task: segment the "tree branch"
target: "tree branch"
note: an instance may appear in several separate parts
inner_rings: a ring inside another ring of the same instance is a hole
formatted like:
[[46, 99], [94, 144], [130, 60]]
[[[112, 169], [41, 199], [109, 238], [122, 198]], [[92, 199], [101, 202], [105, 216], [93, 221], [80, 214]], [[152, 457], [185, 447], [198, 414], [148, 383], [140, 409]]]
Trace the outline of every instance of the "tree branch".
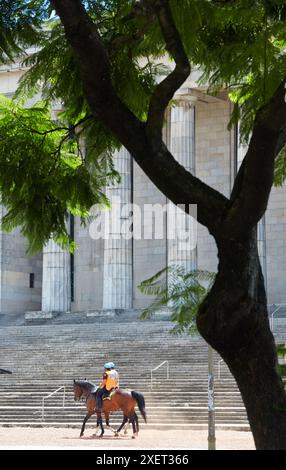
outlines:
[[[95, 25], [87, 14], [80, 0], [61, 0], [51, 0], [51, 3], [60, 17], [65, 30], [66, 35], [81, 65], [81, 75], [85, 87], [90, 86], [97, 87], [100, 92], [97, 93], [97, 108], [104, 106], [104, 101], [109, 94], [111, 89], [111, 79], [109, 59], [99, 34]], [[89, 37], [88, 48], [86, 48], [86, 41]], [[89, 64], [85, 61], [89, 58]]]
[[280, 85], [267, 104], [257, 112], [254, 128], [247, 152], [242, 165], [236, 178], [230, 201], [230, 205], [225, 216], [225, 227], [232, 232], [238, 234], [249, 230], [256, 225], [263, 215], [267, 207], [269, 196], [273, 182], [275, 158], [285, 143], [286, 135], [286, 114], [285, 87], [286, 79]]
[[[109, 60], [107, 52], [94, 23], [90, 19], [80, 0], [50, 0], [60, 17], [65, 30], [66, 37], [76, 56], [80, 70], [83, 89], [92, 114], [104, 124], [118, 139], [130, 153], [145, 173], [162, 193], [175, 204], [196, 204], [198, 208], [198, 221], [214, 233], [218, 230], [228, 199], [218, 192], [195, 177], [177, 162], [159, 138], [159, 144], [154, 148], [154, 142], [146, 131], [146, 125], [137, 119], [116, 94], [112, 86]], [[180, 70], [182, 65], [186, 60], [179, 36], [166, 7], [166, 1], [159, 0], [159, 7], [163, 27], [166, 31], [168, 46], [174, 56]], [[179, 84], [176, 71], [176, 79], [171, 79], [172, 83], [167, 82], [158, 88], [163, 97], [171, 94]], [[152, 106], [154, 110], [150, 114], [154, 116], [154, 126], [158, 120], [155, 111], [158, 105], [160, 117], [167, 104], [167, 97], [162, 107], [159, 102], [158, 90]], [[184, 70], [178, 74], [182, 79], [187, 67], [182, 66]], [[153, 3], [158, 0], [146, 0]]]
[[147, 132], [155, 142], [161, 142], [162, 138], [162, 130], [165, 111], [170, 101], [173, 97], [175, 93], [186, 80], [190, 73], [190, 64], [187, 56], [179, 33], [176, 27], [168, 0], [154, 0], [153, 7], [158, 19], [164, 39], [166, 44], [166, 48], [170, 55], [174, 60], [176, 65], [174, 70], [161, 82], [157, 86], [150, 101], [147, 123]]
[[129, 49], [130, 48], [144, 38], [144, 36], [148, 30], [151, 26], [150, 22], [146, 22], [142, 27], [142, 28], [132, 33], [124, 35], [120, 35], [115, 37], [111, 40], [110, 46], [108, 46], [110, 53], [111, 54], [112, 54], [116, 51], [124, 46], [128, 45]]
[[198, 222], [207, 227], [210, 232], [214, 235], [220, 231], [222, 218], [229, 201], [224, 195], [207, 185], [193, 175], [176, 161], [165, 145], [163, 144], [161, 149], [154, 151], [151, 145], [148, 146], [148, 150], [142, 149], [141, 153], [139, 148], [137, 154], [133, 156], [137, 162], [145, 173], [162, 193], [175, 204], [179, 205], [182, 204], [196, 204], [197, 208]]
[[218, 6], [227, 6], [236, 2], [236, 0], [212, 0], [212, 3], [217, 5]]
[[110, 64], [108, 54], [95, 25], [90, 18], [80, 0], [49, 0], [56, 10], [64, 27], [66, 36], [69, 43], [73, 50], [78, 62], [84, 92], [93, 115], [111, 130], [125, 146], [129, 143], [130, 147], [135, 141], [134, 130], [141, 134], [141, 138], [145, 139], [143, 125], [134, 115], [122, 102], [116, 94], [112, 86]]

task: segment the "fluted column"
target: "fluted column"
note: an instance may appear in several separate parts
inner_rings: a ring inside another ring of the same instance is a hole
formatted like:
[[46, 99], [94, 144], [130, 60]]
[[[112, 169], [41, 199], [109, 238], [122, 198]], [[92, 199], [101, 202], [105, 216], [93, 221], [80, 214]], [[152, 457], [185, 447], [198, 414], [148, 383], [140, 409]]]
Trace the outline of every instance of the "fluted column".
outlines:
[[[167, 224], [168, 246], [168, 266], [174, 265], [183, 267], [187, 272], [197, 269], [196, 232], [196, 221], [182, 210], [177, 207], [173, 204], [169, 202], [168, 211]], [[177, 161], [193, 174], [195, 174], [195, 117], [194, 100], [192, 96], [188, 95], [179, 100], [176, 107], [171, 108], [170, 112], [169, 137], [169, 143], [170, 151]], [[185, 233], [193, 234], [184, 241], [181, 236]]]
[[70, 311], [71, 294], [70, 277], [70, 254], [68, 250], [64, 250], [52, 240], [50, 240], [43, 249], [43, 269], [42, 292], [42, 311], [47, 312], [53, 311], [58, 312]]
[[130, 231], [130, 207], [125, 205], [132, 203], [131, 192], [131, 159], [130, 155], [124, 147], [114, 155], [114, 161], [115, 167], [121, 176], [121, 180], [119, 184], [115, 186], [108, 187], [106, 191], [107, 196], [111, 202], [112, 208], [106, 215], [104, 250], [104, 273], [103, 296], [103, 309], [128, 309], [132, 307], [132, 235]]

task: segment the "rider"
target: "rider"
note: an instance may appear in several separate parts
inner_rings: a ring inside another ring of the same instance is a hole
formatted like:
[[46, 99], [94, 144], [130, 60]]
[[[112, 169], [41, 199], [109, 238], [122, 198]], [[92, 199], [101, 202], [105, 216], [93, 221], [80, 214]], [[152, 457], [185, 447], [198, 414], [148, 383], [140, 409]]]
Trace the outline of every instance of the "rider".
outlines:
[[110, 362], [109, 364], [111, 369], [110, 376], [110, 378], [114, 380], [115, 382], [115, 387], [113, 388], [119, 388], [119, 375], [117, 371], [113, 362]]
[[102, 375], [102, 379], [99, 387], [97, 391], [96, 398], [97, 400], [96, 407], [99, 412], [102, 410], [102, 400], [104, 396], [104, 395], [109, 396], [110, 393], [113, 389], [118, 388], [119, 384], [119, 377], [118, 373], [115, 369], [115, 366], [113, 362], [108, 362], [104, 364], [104, 371]]

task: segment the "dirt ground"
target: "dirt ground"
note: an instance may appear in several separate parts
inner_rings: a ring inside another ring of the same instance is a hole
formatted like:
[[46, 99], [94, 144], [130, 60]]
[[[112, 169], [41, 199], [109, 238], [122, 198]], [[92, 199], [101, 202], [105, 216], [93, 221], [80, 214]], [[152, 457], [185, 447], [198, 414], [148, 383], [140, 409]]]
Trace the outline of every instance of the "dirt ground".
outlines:
[[[106, 431], [106, 435], [102, 438], [93, 437], [93, 431], [91, 429], [87, 429], [83, 438], [79, 439], [79, 430], [67, 428], [18, 428], [0, 427], [0, 449], [19, 448], [31, 449], [44, 448], [54, 449], [58, 448], [105, 449], [191, 449], [207, 449], [207, 431], [195, 431], [159, 430], [161, 431], [141, 429], [139, 435], [136, 439], [131, 439], [131, 430], [127, 435], [122, 435], [117, 438], [111, 435], [110, 431]], [[252, 436], [250, 432], [240, 431], [216, 431], [216, 449], [250, 450], [255, 448]]]

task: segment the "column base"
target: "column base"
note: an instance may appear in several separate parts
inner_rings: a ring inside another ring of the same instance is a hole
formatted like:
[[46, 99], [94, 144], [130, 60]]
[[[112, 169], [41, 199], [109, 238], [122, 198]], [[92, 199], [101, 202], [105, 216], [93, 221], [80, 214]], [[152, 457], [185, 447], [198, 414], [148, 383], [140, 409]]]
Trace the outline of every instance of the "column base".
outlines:
[[116, 317], [114, 316], [118, 314], [118, 309], [103, 309], [99, 310], [90, 310], [86, 312], [86, 316], [89, 317]]
[[38, 319], [50, 319], [54, 318], [59, 315], [63, 313], [71, 313], [69, 312], [60, 312], [52, 311], [48, 312], [42, 311], [28, 311], [24, 313], [24, 316], [25, 320], [30, 321], [32, 321]]
[[[57, 318], [57, 323], [65, 322], [72, 323], [84, 323], [84, 318], [92, 318], [101, 320], [102, 319], [113, 320], [111, 319], [126, 321], [132, 320], [133, 321], [138, 319], [143, 310], [144, 309], [96, 309], [92, 310], [74, 311], [64, 311], [66, 312], [58, 311], [28, 311], [24, 312], [24, 317], [25, 321], [30, 322], [41, 320], [52, 320]], [[170, 311], [167, 307], [162, 309], [159, 309], [153, 314], [151, 319], [155, 320], [170, 320]]]

